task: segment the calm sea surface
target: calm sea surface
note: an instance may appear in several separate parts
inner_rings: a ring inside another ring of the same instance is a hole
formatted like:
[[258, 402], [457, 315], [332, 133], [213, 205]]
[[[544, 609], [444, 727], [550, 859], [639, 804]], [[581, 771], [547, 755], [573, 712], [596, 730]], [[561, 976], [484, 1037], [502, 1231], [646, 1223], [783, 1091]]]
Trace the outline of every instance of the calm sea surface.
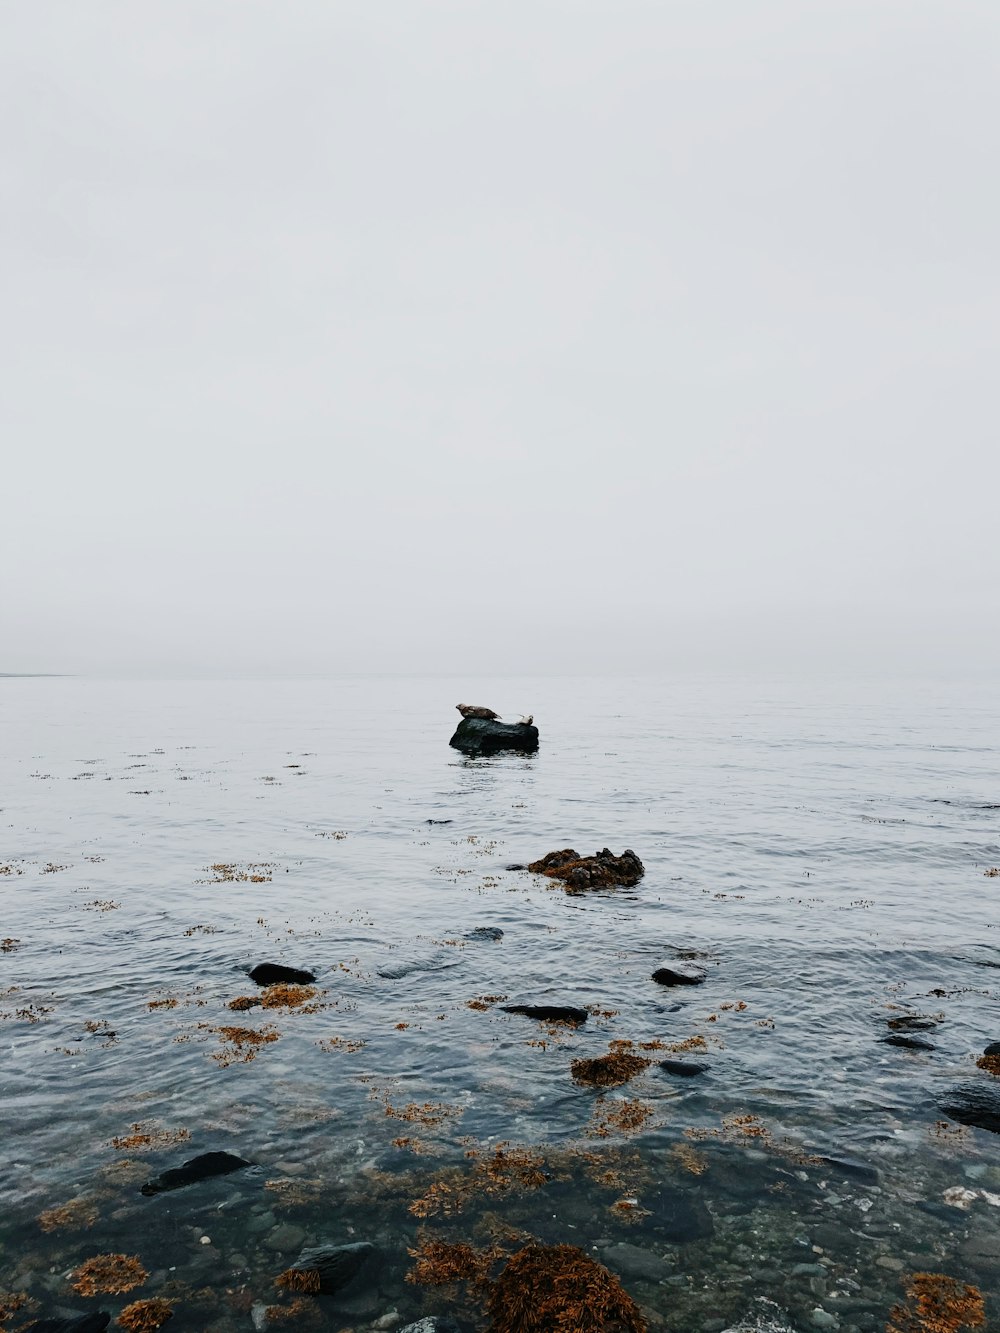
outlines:
[[[320, 1297], [301, 1318], [329, 1330], [409, 1323], [427, 1312], [477, 1318], [475, 1293], [406, 1281], [417, 1251], [438, 1240], [517, 1249], [527, 1236], [581, 1246], [619, 1274], [654, 1329], [717, 1331], [735, 1323], [757, 1295], [777, 1300], [797, 1328], [880, 1329], [911, 1271], [947, 1272], [981, 1287], [1000, 1328], [1000, 1137], [950, 1122], [938, 1108], [954, 1085], [996, 1081], [974, 1061], [1000, 1034], [1000, 879], [984, 872], [1000, 864], [1000, 701], [983, 683], [501, 679], [184, 682], [0, 679], [0, 1094], [0, 1288], [28, 1297], [17, 1321], [163, 1295], [174, 1303], [173, 1331], [264, 1328], [264, 1306], [290, 1303], [273, 1282], [307, 1244], [371, 1241], [378, 1252], [340, 1296]], [[636, 889], [570, 896], [552, 881], [507, 867], [567, 846], [588, 854], [604, 846], [637, 852], [647, 871]], [[513, 715], [532, 711], [542, 737], [537, 756], [467, 761], [447, 746], [464, 697]], [[312, 970], [318, 993], [302, 1008], [231, 1010], [235, 997], [261, 994], [245, 971], [263, 961]], [[71, 1287], [81, 1262], [101, 1253], [137, 1254], [149, 1278], [131, 1293], [87, 1298]], [[149, 1198], [138, 1187], [200, 1153], [222, 1150], [242, 1155], [252, 1168]], [[613, 1041], [652, 1063], [624, 1086], [602, 1090], [573, 1082], [571, 1061], [607, 1053]], [[590, 1007], [580, 1029], [547, 1026], [499, 1007], [524, 1000]], [[683, 956], [700, 961], [704, 985], [667, 990], [650, 980], [656, 966]], [[934, 1050], [906, 1050], [883, 1041], [900, 1017]], [[709, 1066], [689, 1079], [660, 1068], [667, 1057]], [[468, 938], [479, 927], [498, 927], [503, 939]]]

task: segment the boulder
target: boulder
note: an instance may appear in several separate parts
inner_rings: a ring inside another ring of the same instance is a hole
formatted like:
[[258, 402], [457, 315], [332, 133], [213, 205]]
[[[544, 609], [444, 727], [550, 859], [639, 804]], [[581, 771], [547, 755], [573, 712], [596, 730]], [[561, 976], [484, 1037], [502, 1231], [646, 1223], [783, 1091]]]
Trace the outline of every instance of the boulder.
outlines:
[[181, 1188], [213, 1177], [225, 1175], [252, 1165], [248, 1160], [224, 1151], [215, 1151], [203, 1154], [184, 1162], [180, 1167], [168, 1169], [142, 1186], [139, 1193], [148, 1196]]
[[707, 1064], [668, 1059], [659, 1062], [661, 1068], [666, 1072], [679, 1077], [693, 1077], [709, 1071], [709, 1067]]
[[285, 1279], [292, 1275], [317, 1275], [318, 1287], [310, 1285], [298, 1285], [294, 1280], [282, 1282], [291, 1290], [317, 1291], [321, 1294], [333, 1294], [348, 1286], [376, 1254], [376, 1247], [367, 1241], [334, 1246], [324, 1245], [303, 1249], [295, 1263], [281, 1277]]
[[476, 940], [498, 942], [504, 937], [504, 932], [500, 927], [486, 926], [481, 926], [472, 929], [464, 935], [465, 939], [476, 941]]
[[564, 1005], [528, 1004], [502, 1005], [505, 1012], [522, 1015], [545, 1022], [564, 1023], [578, 1026], [586, 1022], [589, 1015], [586, 1009], [574, 1006]]
[[462, 719], [449, 742], [450, 746], [467, 755], [475, 757], [507, 751], [534, 753], [539, 748], [539, 734], [536, 726], [518, 723], [506, 723], [491, 719], [470, 717]]
[[880, 1039], [883, 1044], [903, 1049], [919, 1051], [932, 1051], [936, 1050], [935, 1044], [918, 1036], [908, 1035], [904, 1032], [900, 1033], [894, 1032]]
[[695, 985], [702, 984], [706, 979], [707, 975], [704, 969], [691, 964], [679, 963], [659, 967], [652, 975], [652, 980], [664, 986]]
[[985, 1047], [983, 1053], [986, 1056], [1000, 1056], [1000, 1041], [996, 1042], [992, 1042]]
[[273, 963], [262, 963], [255, 966], [249, 973], [250, 978], [261, 987], [282, 983], [302, 985], [313, 983], [316, 979], [314, 974], [304, 970]]
[[570, 891], [635, 886], [644, 874], [644, 866], [635, 853], [628, 848], [618, 857], [606, 847], [591, 856], [581, 856], [572, 848], [552, 852], [527, 865], [527, 870], [561, 880]]
[[958, 1086], [945, 1095], [940, 1104], [941, 1111], [950, 1118], [962, 1124], [1000, 1134], [1000, 1080], [993, 1080], [989, 1083], [966, 1084]]

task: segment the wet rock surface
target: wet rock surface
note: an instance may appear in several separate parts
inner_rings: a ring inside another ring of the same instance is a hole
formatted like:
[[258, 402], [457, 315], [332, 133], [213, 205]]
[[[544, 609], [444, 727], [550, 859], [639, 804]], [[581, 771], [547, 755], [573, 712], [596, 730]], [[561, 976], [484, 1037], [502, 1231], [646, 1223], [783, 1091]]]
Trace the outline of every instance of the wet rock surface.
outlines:
[[168, 1169], [141, 1186], [140, 1193], [146, 1197], [182, 1188], [209, 1178], [226, 1175], [253, 1165], [247, 1160], [224, 1150], [202, 1154], [183, 1163], [180, 1167]]
[[1000, 1080], [995, 1080], [993, 1085], [983, 1083], [959, 1085], [944, 1096], [940, 1104], [942, 1112], [953, 1120], [968, 1126], [988, 1130], [994, 1133], [1000, 1133]]
[[663, 986], [687, 986], [700, 985], [706, 980], [707, 974], [705, 970], [693, 964], [677, 962], [663, 965], [655, 970], [652, 975], [652, 980]]
[[931, 1052], [937, 1049], [933, 1043], [922, 1037], [901, 1032], [894, 1032], [880, 1039], [883, 1044], [907, 1050]]
[[250, 978], [257, 984], [263, 987], [279, 983], [300, 984], [310, 984], [316, 980], [316, 976], [312, 972], [279, 964], [269, 963], [262, 963], [255, 966], [249, 973]]
[[504, 938], [504, 931], [498, 927], [484, 926], [480, 926], [468, 931], [464, 936], [465, 939], [477, 941], [488, 941], [497, 942]]
[[671, 1075], [683, 1078], [691, 1078], [708, 1072], [710, 1067], [703, 1063], [670, 1059], [666, 1059], [659, 1062], [659, 1067]]
[[527, 865], [529, 871], [560, 880], [568, 890], [577, 891], [596, 889], [635, 886], [644, 875], [643, 864], [632, 850], [627, 849], [618, 857], [606, 847], [591, 856], [581, 856], [572, 848], [552, 852]]
[[449, 742], [450, 746], [467, 755], [475, 757], [509, 751], [533, 754], [539, 747], [539, 735], [537, 726], [518, 723], [506, 723], [494, 719], [467, 717], [461, 721]]
[[511, 1014], [526, 1016], [543, 1022], [564, 1023], [576, 1026], [584, 1024], [589, 1016], [588, 1011], [582, 1007], [567, 1005], [522, 1003], [524, 1004], [502, 1005], [503, 1011]]
[[318, 1275], [318, 1291], [322, 1294], [334, 1294], [342, 1291], [359, 1278], [365, 1275], [373, 1269], [377, 1253], [376, 1247], [368, 1241], [337, 1245], [322, 1245], [303, 1249], [289, 1271], [295, 1273], [314, 1273]]
[[1000, 1041], [989, 1043], [984, 1049], [983, 1055], [988, 1056], [1000, 1056]]

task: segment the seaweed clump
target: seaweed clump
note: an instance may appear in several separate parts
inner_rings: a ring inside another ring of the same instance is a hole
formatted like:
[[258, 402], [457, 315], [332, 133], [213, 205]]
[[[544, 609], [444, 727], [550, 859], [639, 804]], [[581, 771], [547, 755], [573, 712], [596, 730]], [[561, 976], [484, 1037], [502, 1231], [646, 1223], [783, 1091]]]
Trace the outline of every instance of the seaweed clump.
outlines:
[[632, 887], [644, 876], [644, 866], [634, 852], [627, 848], [620, 856], [615, 856], [607, 847], [592, 856], [581, 857], [573, 848], [552, 852], [538, 860], [528, 864], [527, 870], [561, 880], [569, 893], [621, 886]]
[[38, 1215], [37, 1221], [42, 1231], [49, 1233], [64, 1228], [74, 1227], [89, 1228], [96, 1223], [98, 1216], [97, 1209], [92, 1201], [83, 1197], [77, 1197], [64, 1204], [47, 1210]]
[[445, 1286], [466, 1282], [474, 1289], [484, 1291], [489, 1287], [489, 1271], [499, 1259], [505, 1256], [505, 1252], [497, 1247], [479, 1251], [467, 1243], [450, 1244], [443, 1241], [426, 1241], [417, 1248], [407, 1250], [416, 1261], [405, 1277], [407, 1282], [425, 1286]]
[[981, 1291], [944, 1274], [915, 1273], [908, 1278], [906, 1287], [907, 1303], [895, 1306], [890, 1312], [887, 1333], [957, 1333], [962, 1328], [976, 1329], [986, 1324], [985, 1304]]
[[307, 1269], [289, 1268], [281, 1273], [275, 1280], [275, 1285], [280, 1289], [313, 1295], [319, 1294], [321, 1289], [321, 1275], [316, 1269]]
[[1000, 1077], [1000, 1054], [985, 1054], [977, 1059], [976, 1063], [977, 1067], [992, 1075]]
[[512, 1256], [493, 1285], [487, 1300], [487, 1307], [491, 1320], [490, 1333], [611, 1333], [645, 1333], [646, 1327], [636, 1304], [611, 1272], [575, 1246], [530, 1244]]
[[93, 1257], [85, 1261], [75, 1272], [76, 1281], [71, 1286], [83, 1296], [93, 1296], [101, 1293], [112, 1294], [123, 1294], [139, 1286], [146, 1281], [149, 1275], [137, 1256], [128, 1256], [124, 1254], [107, 1254]]
[[173, 1308], [169, 1301], [158, 1298], [152, 1298], [131, 1303], [122, 1310], [118, 1317], [117, 1322], [121, 1327], [134, 1333], [154, 1333], [173, 1315]]
[[571, 1072], [573, 1080], [578, 1083], [602, 1087], [621, 1086], [647, 1069], [653, 1061], [649, 1059], [620, 1050], [611, 1050], [606, 1056], [591, 1058], [580, 1058], [572, 1061]]

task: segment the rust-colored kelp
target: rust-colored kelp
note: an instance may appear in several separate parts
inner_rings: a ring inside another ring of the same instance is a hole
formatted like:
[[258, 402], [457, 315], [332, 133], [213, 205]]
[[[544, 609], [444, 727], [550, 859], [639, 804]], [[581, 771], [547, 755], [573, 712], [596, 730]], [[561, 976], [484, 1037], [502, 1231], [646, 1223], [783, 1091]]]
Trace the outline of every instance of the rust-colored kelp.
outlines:
[[614, 1275], [577, 1247], [566, 1245], [548, 1246], [532, 1243], [512, 1256], [493, 1285], [486, 1304], [491, 1318], [490, 1333], [612, 1333], [645, 1333], [646, 1326], [635, 1303]]
[[173, 1315], [173, 1308], [169, 1301], [158, 1298], [135, 1301], [126, 1306], [118, 1316], [117, 1323], [131, 1333], [154, 1333]]
[[621, 1086], [648, 1068], [652, 1063], [650, 1059], [619, 1050], [613, 1050], [604, 1056], [590, 1059], [582, 1058], [574, 1060], [571, 1064], [571, 1072], [573, 1080], [578, 1083], [601, 1087]]
[[986, 1324], [985, 1304], [981, 1291], [944, 1274], [916, 1273], [909, 1276], [906, 1283], [906, 1303], [895, 1306], [890, 1313], [887, 1333], [957, 1333], [961, 1328], [976, 1329]]
[[568, 892], [579, 892], [594, 889], [636, 885], [643, 875], [644, 867], [633, 851], [627, 849], [619, 856], [615, 856], [607, 847], [592, 856], [582, 857], [572, 848], [550, 853], [529, 865], [527, 870], [561, 880]]
[[49, 1209], [39, 1214], [37, 1220], [42, 1230], [48, 1232], [69, 1228], [89, 1228], [97, 1221], [98, 1212], [93, 1200], [82, 1197], [76, 1197], [65, 1204]]
[[103, 1293], [110, 1294], [123, 1294], [143, 1284], [149, 1276], [138, 1257], [121, 1254], [107, 1254], [92, 1257], [79, 1266], [74, 1273], [76, 1280], [72, 1284], [73, 1288], [83, 1296], [92, 1296]]

